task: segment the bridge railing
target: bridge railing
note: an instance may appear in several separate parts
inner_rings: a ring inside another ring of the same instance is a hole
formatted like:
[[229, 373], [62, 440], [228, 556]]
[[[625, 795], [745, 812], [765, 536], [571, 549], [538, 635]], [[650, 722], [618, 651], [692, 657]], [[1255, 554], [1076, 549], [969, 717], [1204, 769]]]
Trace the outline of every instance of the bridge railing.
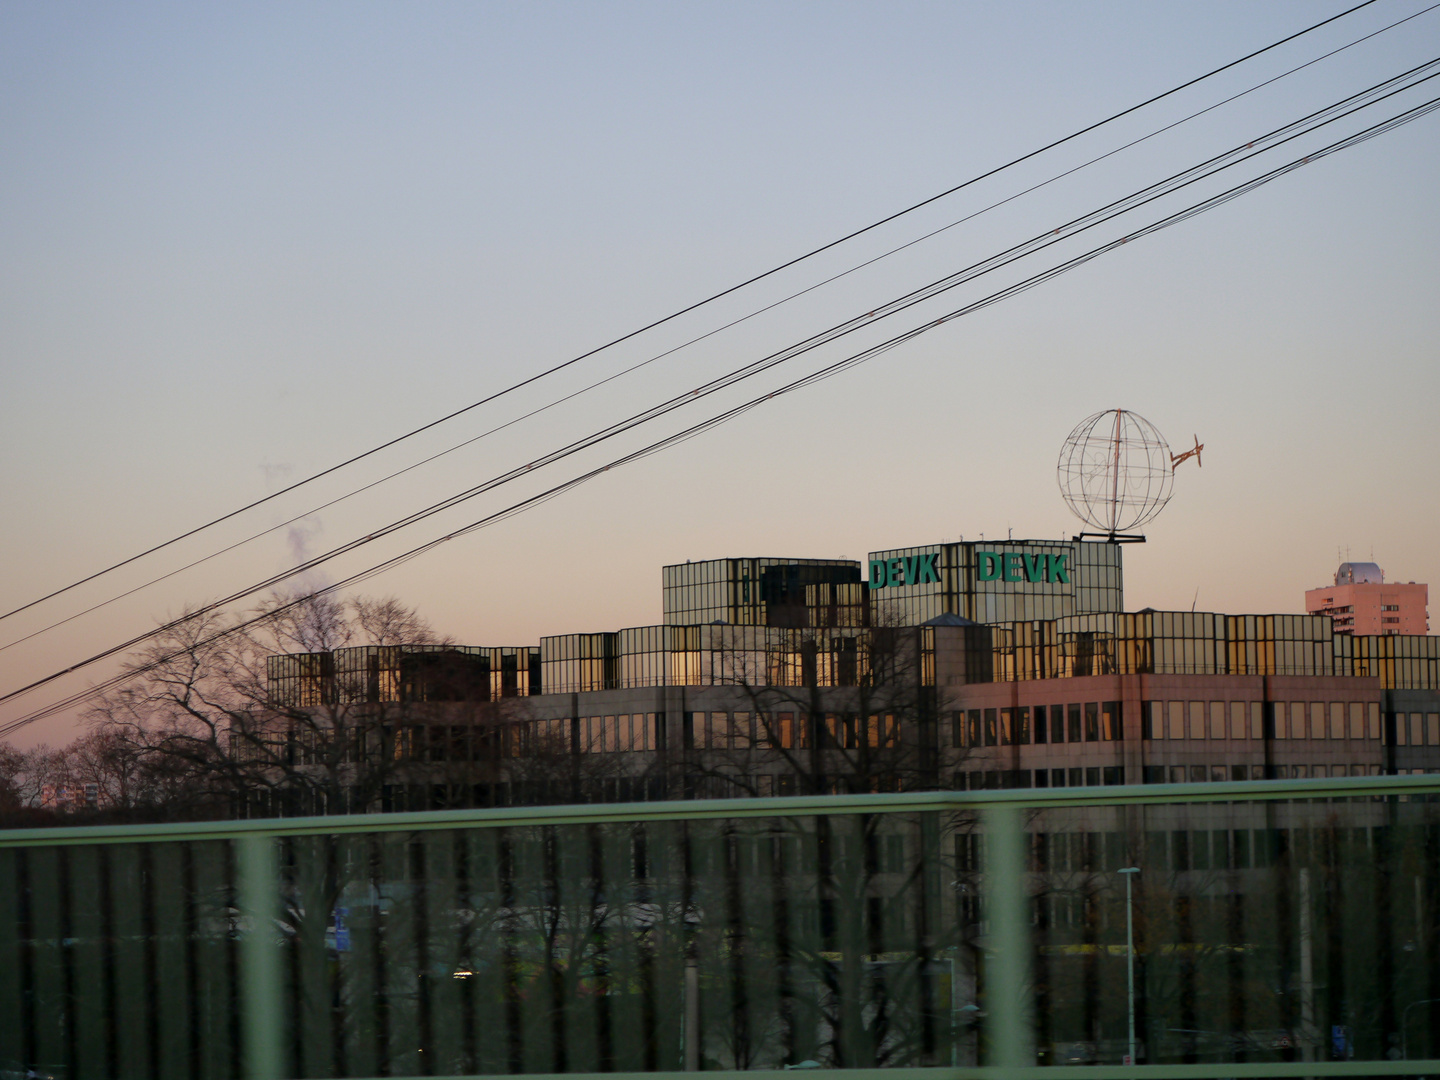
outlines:
[[0, 832], [0, 1075], [75, 1077], [284, 1077], [646, 1073], [834, 1068], [887, 1075], [1026, 1077], [1440, 1076], [1440, 777], [1411, 777], [700, 801]]

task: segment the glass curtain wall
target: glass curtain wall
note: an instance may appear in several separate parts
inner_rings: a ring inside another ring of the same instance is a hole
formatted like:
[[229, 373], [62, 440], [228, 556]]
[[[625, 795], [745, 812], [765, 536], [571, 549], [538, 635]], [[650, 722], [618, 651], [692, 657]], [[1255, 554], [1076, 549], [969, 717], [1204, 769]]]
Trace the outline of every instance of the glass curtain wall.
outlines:
[[[845, 626], [808, 629], [722, 625], [670, 626], [662, 625], [627, 629], [613, 634], [564, 635], [542, 639], [541, 650], [545, 685], [548, 693], [578, 693], [608, 689], [629, 689], [666, 686], [851, 686], [869, 675], [873, 649], [869, 630]], [[916, 676], [933, 685], [933, 636], [926, 627], [899, 631], [916, 636], [923, 666]], [[897, 650], [886, 645], [887, 658]]]
[[[966, 681], [1013, 681], [1094, 675], [1167, 674], [1325, 676], [1379, 675], [1385, 687], [1412, 684], [1386, 681], [1414, 677], [1417, 687], [1429, 686], [1421, 680], [1435, 677], [1440, 650], [1425, 643], [1440, 639], [1362, 638], [1334, 635], [1327, 617], [1298, 615], [1230, 616], [1211, 613], [1142, 611], [964, 628], [968, 640], [988, 642], [990, 663], [971, 666], [980, 676]], [[1364, 650], [1382, 642], [1380, 648], [1417, 654], [1393, 659], [1371, 658]]]
[[719, 622], [734, 625], [759, 626], [807, 626], [806, 586], [816, 585], [858, 585], [861, 581], [859, 563], [850, 560], [745, 558], [712, 560], [665, 566], [662, 571], [663, 622], [667, 625], [701, 625]]
[[539, 649], [535, 647], [482, 647], [443, 645], [358, 646], [319, 653], [278, 655], [267, 658], [267, 681], [272, 701], [283, 707], [304, 708], [372, 702], [481, 701], [542, 693]]

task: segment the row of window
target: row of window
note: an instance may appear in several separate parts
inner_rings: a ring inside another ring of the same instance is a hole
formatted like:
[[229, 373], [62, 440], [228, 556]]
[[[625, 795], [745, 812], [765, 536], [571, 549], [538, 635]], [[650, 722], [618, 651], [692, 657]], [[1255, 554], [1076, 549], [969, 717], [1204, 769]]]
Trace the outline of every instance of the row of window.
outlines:
[[954, 775], [954, 789], [971, 791], [1025, 788], [1051, 788], [1093, 786], [1116, 786], [1125, 784], [1124, 766], [1093, 767], [1016, 770], [958, 771]]
[[[1145, 766], [1143, 773], [1144, 783], [1171, 783], [1257, 780], [1265, 778], [1265, 766], [1256, 764], [1241, 765], [1199, 765]], [[1271, 767], [1274, 779], [1299, 779], [1333, 777], [1379, 775], [1382, 770], [1379, 764], [1338, 764], [1328, 765], [1278, 764]]]
[[[829, 713], [812, 717], [796, 712], [764, 713], [717, 711], [686, 712], [686, 739], [691, 748], [709, 750], [804, 749], [815, 739], [823, 749], [893, 748], [900, 745], [900, 723], [893, 714], [862, 716], [853, 714]], [[515, 725], [508, 756], [569, 753], [575, 748], [584, 753], [651, 751], [665, 747], [664, 714], [636, 713], [523, 722]]]
[[952, 745], [956, 747], [1001, 746], [1075, 742], [1118, 741], [1123, 738], [1122, 702], [1117, 701], [1045, 706], [960, 710], [952, 714]]
[[529, 721], [515, 725], [510, 747], [510, 757], [569, 754], [578, 747], [581, 753], [608, 753], [658, 750], [664, 746], [664, 715], [651, 712]]
[[[1024, 788], [1048, 788], [1121, 785], [1125, 783], [1124, 766], [1092, 766], [1028, 770], [957, 771], [954, 775], [954, 789], [971, 791]], [[1246, 781], [1265, 779], [1265, 766], [1258, 764], [1236, 764], [1232, 765], [1143, 765], [1143, 782], [1147, 784], [1166, 783]], [[1316, 765], [1282, 764], [1272, 766], [1273, 779], [1294, 779], [1378, 775], [1382, 772], [1381, 765], [1350, 764]]]
[[1413, 712], [1395, 714], [1395, 743], [1399, 746], [1440, 746], [1440, 713], [1426, 713]]
[[[1112, 701], [955, 711], [952, 715], [952, 746], [969, 747], [1115, 741], [1123, 739], [1122, 702]], [[1142, 703], [1142, 738], [1149, 740], [1243, 740], [1264, 738], [1264, 704], [1257, 701], [1156, 701]], [[1273, 704], [1273, 739], [1380, 740], [1383, 734], [1378, 702], [1277, 702]], [[1397, 719], [1397, 745], [1440, 745], [1440, 714], [1413, 714]]]
[[[1259, 739], [1264, 737], [1264, 705], [1259, 701], [1241, 702], [1168, 701], [1144, 703], [1142, 738], [1154, 740], [1223, 740]], [[1279, 740], [1380, 740], [1382, 736], [1380, 708], [1377, 702], [1274, 702], [1272, 738]]]
[[892, 748], [900, 745], [900, 726], [898, 718], [891, 714], [862, 716], [848, 713], [828, 713], [810, 718], [807, 714], [790, 712], [764, 713], [711, 711], [687, 713], [689, 741], [692, 748], [713, 750], [794, 749], [810, 747], [813, 738], [820, 747], [829, 749]]
[[[1118, 741], [1123, 733], [1121, 701], [1045, 706], [965, 710], [952, 713], [952, 744], [957, 748]], [[653, 751], [664, 746], [663, 714], [638, 713], [536, 721], [519, 725], [510, 748], [511, 757], [540, 752], [569, 753], [577, 738], [582, 753]], [[802, 713], [696, 712], [686, 714], [689, 746], [707, 750], [791, 749], [809, 747], [812, 733]], [[1261, 726], [1260, 702], [1146, 702], [1143, 737], [1153, 740], [1258, 739]], [[1276, 738], [1356, 738], [1363, 719], [1364, 738], [1380, 724], [1376, 703], [1276, 703]], [[397, 735], [396, 756], [435, 760], [462, 760], [495, 757], [498, 733], [468, 726], [416, 725]], [[813, 727], [823, 746], [840, 749], [888, 748], [900, 745], [900, 724], [894, 715], [827, 714]], [[1440, 713], [1396, 715], [1397, 745], [1440, 745]], [[1076, 781], [1051, 780], [1049, 786], [1076, 786]], [[1215, 775], [1211, 779], [1245, 779]]]

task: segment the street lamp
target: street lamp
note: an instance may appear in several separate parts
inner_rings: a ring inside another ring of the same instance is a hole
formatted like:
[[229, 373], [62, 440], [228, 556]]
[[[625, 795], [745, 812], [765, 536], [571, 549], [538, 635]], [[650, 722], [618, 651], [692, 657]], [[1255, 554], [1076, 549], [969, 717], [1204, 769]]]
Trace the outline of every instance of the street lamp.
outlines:
[[1140, 867], [1120, 868], [1119, 873], [1125, 876], [1127, 909], [1127, 979], [1128, 1001], [1128, 1052], [1124, 1064], [1131, 1065], [1136, 1064], [1135, 1009], [1134, 959], [1133, 930], [1133, 898], [1132, 885], [1133, 875], [1140, 873]]

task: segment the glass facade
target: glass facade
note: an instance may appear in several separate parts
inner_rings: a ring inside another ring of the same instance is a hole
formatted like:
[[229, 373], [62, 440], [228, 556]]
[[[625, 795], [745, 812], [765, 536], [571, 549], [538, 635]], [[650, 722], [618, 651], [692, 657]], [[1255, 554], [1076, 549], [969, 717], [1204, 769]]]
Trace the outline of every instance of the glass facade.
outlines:
[[[678, 626], [661, 625], [626, 629], [615, 633], [563, 635], [541, 639], [541, 665], [546, 693], [580, 693], [599, 690], [673, 686], [853, 686], [869, 674], [874, 650], [873, 631], [845, 626], [813, 629], [718, 625]], [[933, 631], [929, 628], [907, 628], [899, 632], [914, 635], [914, 644], [906, 646], [887, 639], [883, 652], [888, 659], [907, 649], [919, 659], [918, 678], [933, 684]]]
[[[723, 622], [734, 625], [802, 627], [808, 625], [806, 587], [820, 585], [860, 585], [861, 579], [860, 565], [853, 560], [741, 558], [712, 560], [664, 566], [662, 573], [663, 622], [673, 627]], [[848, 602], [858, 603], [858, 594]]]
[[408, 645], [400, 646], [362, 646], [315, 653], [279, 655], [267, 657], [267, 680], [271, 700], [280, 707], [301, 708], [381, 702], [488, 701], [540, 693], [540, 649], [533, 647], [484, 647], [441, 645]]
[[1123, 585], [1121, 544], [1029, 540], [997, 542], [965, 542], [871, 552], [868, 561], [867, 579], [876, 622], [886, 625], [917, 625], [947, 613], [982, 623], [1001, 623], [1123, 611]]
[[[1435, 687], [1440, 638], [1356, 638], [1335, 634], [1327, 617], [1296, 615], [1228, 615], [1198, 612], [1143, 611], [962, 628], [969, 660], [967, 682], [1010, 681], [1120, 674], [1341, 676], [1379, 676], [1384, 689]], [[1405, 655], [1378, 656], [1369, 649]]]
[[[938, 660], [946, 683], [1012, 682], [1105, 675], [1266, 675], [1328, 677], [1379, 677], [1383, 689], [1440, 689], [1440, 637], [1357, 637], [1334, 633], [1328, 617], [1299, 615], [1239, 615], [1145, 610], [961, 627], [915, 627], [922, 684], [936, 684], [935, 631], [949, 635]], [[840, 624], [805, 629], [717, 625], [636, 627], [613, 633], [563, 635], [541, 639], [540, 665], [546, 694], [665, 686], [741, 685], [853, 685], [865, 672], [872, 629]]]
[[1334, 641], [1338, 655], [1343, 651], [1353, 670], [1354, 675], [1379, 677], [1386, 688], [1440, 689], [1440, 636], [1403, 635], [1385, 636], [1356, 636], [1337, 634]]

